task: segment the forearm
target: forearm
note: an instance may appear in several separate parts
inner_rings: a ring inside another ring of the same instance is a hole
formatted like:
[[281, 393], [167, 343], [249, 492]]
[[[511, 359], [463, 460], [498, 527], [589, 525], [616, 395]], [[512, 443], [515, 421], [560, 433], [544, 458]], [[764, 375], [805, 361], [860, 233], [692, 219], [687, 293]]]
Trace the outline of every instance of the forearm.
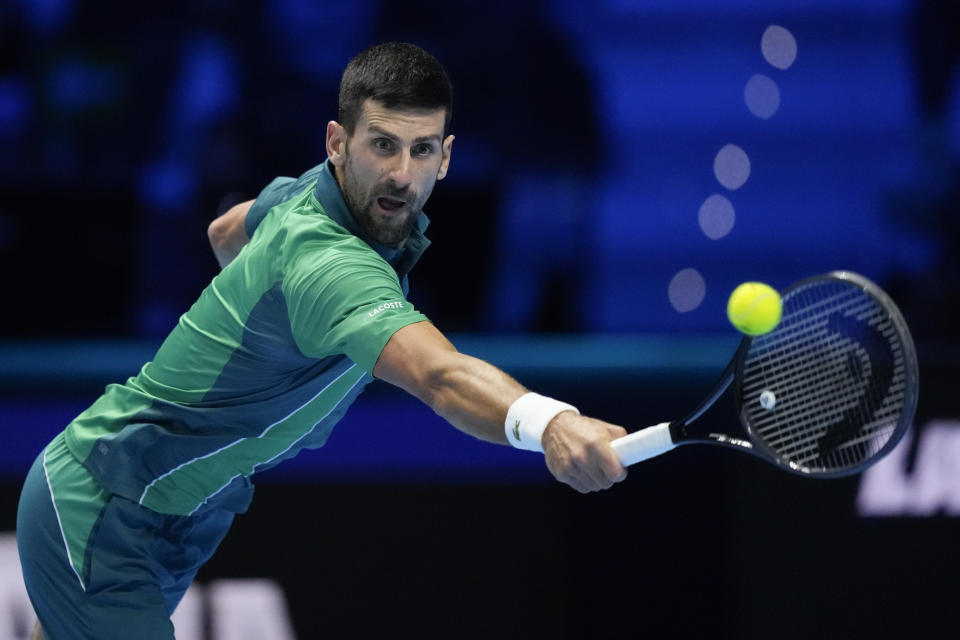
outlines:
[[435, 412], [466, 433], [487, 441], [507, 444], [503, 423], [510, 405], [527, 390], [503, 371], [484, 361], [459, 352], [430, 322], [419, 322], [399, 330], [391, 338], [381, 354], [373, 371], [375, 377], [402, 388], [430, 406]]
[[428, 402], [435, 412], [459, 429], [482, 440], [503, 444], [507, 444], [504, 428], [504, 422], [510, 405], [527, 391], [522, 385], [498, 368], [486, 362], [464, 354], [452, 353], [450, 357], [452, 365], [432, 371], [428, 379], [431, 392]]
[[[543, 451], [548, 469], [559, 480], [582, 492], [608, 488], [626, 477], [626, 472], [610, 446], [610, 441], [626, 434], [624, 429], [579, 414], [574, 408], [552, 399], [528, 393], [520, 384], [492, 365], [472, 357], [456, 353], [455, 362], [432, 376], [429, 402], [436, 412], [458, 428], [478, 438], [496, 443], [517, 445], [507, 438], [504, 424], [509, 411], [511, 421], [517, 416], [517, 429], [538, 442], [532, 448]], [[525, 409], [517, 408], [523, 402]]]
[[[431, 323], [425, 321], [412, 324], [397, 331], [384, 348], [373, 370], [374, 376], [401, 388], [417, 397], [457, 428], [482, 440], [544, 451], [547, 467], [556, 478], [583, 492], [606, 488], [626, 477], [626, 473], [610, 445], [612, 439], [626, 435], [624, 428], [580, 415], [568, 405], [533, 394], [527, 396], [527, 390], [507, 374], [491, 364], [459, 352]], [[508, 412], [516, 422], [509, 441], [505, 429]]]

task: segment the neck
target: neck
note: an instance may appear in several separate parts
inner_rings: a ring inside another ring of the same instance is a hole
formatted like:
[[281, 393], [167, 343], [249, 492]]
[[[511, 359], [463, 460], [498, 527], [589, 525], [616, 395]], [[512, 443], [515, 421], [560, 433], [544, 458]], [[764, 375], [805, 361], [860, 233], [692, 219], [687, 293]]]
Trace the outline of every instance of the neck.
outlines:
[[334, 165], [331, 162], [330, 165], [333, 170], [333, 175], [340, 189], [341, 193], [344, 193], [343, 180], [343, 171], [342, 167]]

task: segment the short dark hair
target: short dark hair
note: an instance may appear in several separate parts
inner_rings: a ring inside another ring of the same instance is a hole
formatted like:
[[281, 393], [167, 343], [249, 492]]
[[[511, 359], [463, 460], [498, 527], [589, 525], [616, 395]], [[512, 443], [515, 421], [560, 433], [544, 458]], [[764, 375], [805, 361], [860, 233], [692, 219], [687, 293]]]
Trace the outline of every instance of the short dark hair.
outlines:
[[342, 76], [339, 93], [338, 120], [348, 134], [352, 134], [359, 119], [366, 99], [372, 99], [391, 109], [445, 109], [444, 133], [448, 129], [452, 116], [453, 89], [449, 77], [438, 61], [428, 52], [413, 44], [396, 42], [388, 42], [364, 50], [351, 59]]

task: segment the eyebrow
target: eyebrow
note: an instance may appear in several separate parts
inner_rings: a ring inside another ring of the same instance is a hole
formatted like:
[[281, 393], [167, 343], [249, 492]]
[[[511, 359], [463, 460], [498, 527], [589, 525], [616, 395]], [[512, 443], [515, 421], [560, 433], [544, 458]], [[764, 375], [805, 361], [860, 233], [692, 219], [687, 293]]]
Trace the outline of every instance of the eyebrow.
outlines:
[[[387, 131], [376, 125], [369, 125], [368, 130], [388, 138], [394, 141], [399, 141], [399, 137]], [[417, 137], [413, 141], [414, 144], [423, 142], [434, 141], [439, 141], [441, 137], [438, 133], [437, 134], [429, 135]]]

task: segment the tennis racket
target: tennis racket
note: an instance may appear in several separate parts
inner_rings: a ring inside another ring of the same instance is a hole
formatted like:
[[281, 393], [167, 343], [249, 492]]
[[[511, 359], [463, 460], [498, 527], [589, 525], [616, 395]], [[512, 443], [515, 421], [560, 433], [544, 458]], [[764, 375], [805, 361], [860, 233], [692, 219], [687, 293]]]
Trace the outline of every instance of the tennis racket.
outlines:
[[[611, 444], [625, 466], [656, 456], [686, 444], [715, 444], [749, 452], [788, 471], [805, 476], [838, 477], [860, 472], [892, 450], [912, 422], [918, 397], [918, 367], [915, 349], [906, 323], [891, 298], [875, 284], [855, 273], [838, 271], [797, 282], [782, 293], [783, 317], [773, 332], [744, 339], [712, 393], [685, 419], [656, 425], [614, 440]], [[731, 387], [743, 434], [697, 433], [690, 426]]]

